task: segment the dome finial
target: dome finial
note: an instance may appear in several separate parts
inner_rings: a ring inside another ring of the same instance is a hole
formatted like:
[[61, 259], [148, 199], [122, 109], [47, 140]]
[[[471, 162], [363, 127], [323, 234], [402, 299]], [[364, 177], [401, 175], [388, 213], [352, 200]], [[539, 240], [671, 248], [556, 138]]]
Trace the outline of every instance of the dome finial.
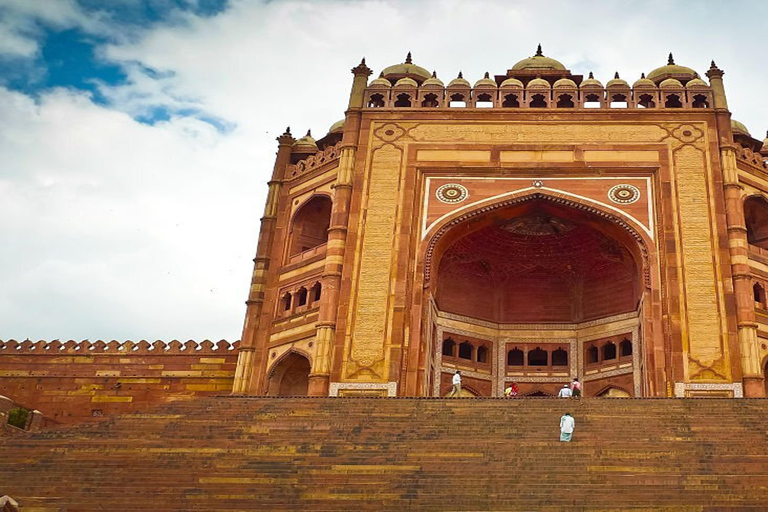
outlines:
[[433, 70], [432, 77], [433, 78], [437, 78], [436, 71]]
[[542, 49], [542, 48], [541, 44], [538, 44], [537, 51], [535, 55], [538, 56], [543, 56]]
[[308, 129], [306, 136], [307, 137], [311, 137], [311, 129]]
[[486, 71], [484, 75], [485, 80], [486, 79], [489, 79], [489, 72]]
[[360, 64], [361, 66], [365, 66], [366, 64], [365, 57], [363, 57]]
[[412, 56], [410, 50], [407, 54], [405, 61], [406, 64], [412, 64]]
[[710, 69], [718, 69], [716, 64], [714, 60], [711, 61]]
[[645, 79], [646, 77], [645, 73], [643, 71], [641, 74], [641, 79]]
[[592, 71], [590, 71], [588, 77], [590, 79], [594, 79], [594, 75]]
[[462, 71], [459, 71], [458, 76], [459, 79], [462, 79], [463, 78], [463, 74]]
[[284, 135], [291, 135], [290, 126], [288, 126], [285, 131]]
[[619, 73], [620, 72], [616, 71], [614, 77], [614, 79], [618, 79], [620, 78]]
[[675, 65], [674, 58], [673, 59], [673, 55], [670, 51], [668, 58], [668, 65]]

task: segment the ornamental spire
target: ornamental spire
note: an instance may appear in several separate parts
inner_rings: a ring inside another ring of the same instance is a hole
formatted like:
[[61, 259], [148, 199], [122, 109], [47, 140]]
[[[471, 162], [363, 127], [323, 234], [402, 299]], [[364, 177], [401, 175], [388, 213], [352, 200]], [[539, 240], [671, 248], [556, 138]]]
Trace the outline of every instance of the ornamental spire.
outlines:
[[407, 54], [405, 61], [405, 64], [412, 64], [412, 55], [410, 51]]
[[538, 44], [537, 51], [535, 56], [543, 56], [542, 49], [542, 48], [541, 44]]
[[674, 60], [673, 55], [670, 51], [668, 58], [668, 65], [675, 65], [675, 61]]

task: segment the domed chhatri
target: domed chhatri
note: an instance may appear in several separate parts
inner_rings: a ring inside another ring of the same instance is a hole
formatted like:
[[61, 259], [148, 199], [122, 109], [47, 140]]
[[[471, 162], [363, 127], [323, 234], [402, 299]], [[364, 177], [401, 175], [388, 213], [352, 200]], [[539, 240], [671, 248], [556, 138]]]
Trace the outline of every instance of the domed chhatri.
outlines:
[[569, 88], [577, 88], [577, 87], [576, 83], [572, 80], [567, 78], [561, 78], [554, 83], [553, 86], [554, 89]]
[[581, 83], [581, 88], [589, 88], [602, 89], [603, 85], [600, 81], [594, 78], [594, 74], [590, 71], [587, 79]]
[[411, 52], [408, 53], [404, 63], [390, 66], [385, 68], [382, 72], [382, 76], [392, 82], [396, 82], [402, 78], [410, 78], [414, 80], [418, 83], [422, 83], [433, 75], [427, 69], [413, 64]]
[[752, 137], [747, 127], [742, 123], [734, 119], [731, 119], [731, 129], [734, 134], [739, 134], [748, 136]]
[[489, 72], [486, 72], [483, 77], [474, 84], [474, 88], [496, 88], [497, 86], [496, 82], [490, 78]]
[[527, 87], [528, 89], [549, 88], [550, 86], [549, 82], [541, 78], [535, 78], [528, 83]]
[[318, 151], [317, 141], [311, 136], [311, 130], [308, 130], [305, 136], [295, 141], [292, 146], [292, 153], [314, 153]]
[[329, 133], [342, 133], [345, 121], [345, 119], [341, 119], [333, 124], [330, 128], [328, 132]]
[[463, 73], [460, 71], [455, 79], [451, 80], [448, 85], [449, 88], [456, 87], [464, 87], [468, 88], [472, 86], [470, 84], [467, 80], [463, 78]]
[[655, 69], [648, 73], [647, 78], [657, 84], [659, 84], [670, 77], [681, 81], [687, 81], [696, 77], [697, 73], [692, 69], [685, 66], [677, 65], [671, 52], [668, 57], [668, 61], [667, 65]]
[[606, 85], [606, 88], [629, 88], [629, 84], [625, 80], [621, 79], [619, 73], [615, 72], [614, 78], [609, 81]]
[[418, 87], [418, 83], [413, 79], [409, 77], [404, 77], [397, 80], [397, 81], [394, 86], [395, 88], [410, 87]]
[[433, 71], [432, 76], [422, 83], [422, 87], [427, 87], [444, 88], [444, 82], [438, 78], [435, 71]]
[[541, 45], [539, 44], [535, 55], [517, 62], [512, 68], [512, 70], [554, 70], [565, 71], [566, 69], [563, 64], [556, 60], [543, 55]]
[[505, 88], [520, 88], [520, 89], [524, 88], [524, 84], [519, 80], [515, 78], [507, 78], [500, 84], [500, 88], [504, 89]]
[[388, 88], [392, 86], [391, 82], [385, 78], [383, 72], [367, 86], [371, 88], [377, 87]]
[[655, 88], [656, 84], [651, 80], [646, 77], [645, 73], [641, 73], [641, 78], [634, 82], [633, 88]]

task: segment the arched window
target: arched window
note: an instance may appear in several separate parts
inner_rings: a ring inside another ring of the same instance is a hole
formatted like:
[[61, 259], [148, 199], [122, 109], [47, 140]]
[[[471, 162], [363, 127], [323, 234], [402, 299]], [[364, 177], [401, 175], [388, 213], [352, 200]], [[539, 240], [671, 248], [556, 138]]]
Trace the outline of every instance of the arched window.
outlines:
[[584, 100], [584, 108], [601, 108], [601, 97], [596, 94], [587, 94]]
[[410, 107], [412, 106], [410, 94], [402, 93], [397, 96], [397, 99], [394, 105], [396, 107]]
[[532, 108], [547, 108], [547, 102], [544, 95], [540, 94], [534, 94], [531, 99], [529, 106]]
[[682, 103], [679, 95], [674, 94], [666, 95], [665, 108], [682, 108]]
[[597, 363], [599, 360], [598, 353], [598, 349], [596, 346], [592, 345], [593, 346], [588, 347], [586, 352], [587, 356], [587, 363]]
[[443, 341], [442, 350], [442, 356], [453, 357], [456, 344], [452, 338], [448, 338]]
[[459, 351], [458, 358], [470, 360], [472, 359], [472, 346], [469, 342], [465, 341], [459, 345]]
[[652, 95], [648, 94], [644, 94], [639, 96], [638, 107], [645, 108], [655, 108], [656, 104]]
[[760, 196], [751, 196], [746, 199], [744, 203], [744, 212], [748, 243], [764, 249], [768, 249], [768, 202]]
[[371, 95], [368, 103], [368, 108], [381, 108], [385, 106], [384, 95], [376, 93]]
[[328, 229], [330, 222], [332, 201], [326, 196], [315, 196], [300, 207], [294, 216], [292, 223], [291, 232], [289, 255], [294, 256], [326, 243], [328, 235]]
[[519, 108], [520, 106], [518, 95], [512, 94], [505, 95], [502, 103], [502, 107], [509, 108]]
[[488, 361], [488, 348], [484, 346], [480, 346], [477, 350], [477, 362], [480, 363], [487, 363]]
[[421, 104], [422, 107], [428, 107], [432, 108], [440, 106], [439, 105], [437, 94], [430, 93], [425, 95], [423, 100]]
[[476, 108], [493, 108], [493, 97], [489, 94], [485, 93], [478, 95], [477, 100], [475, 103]]
[[765, 302], [765, 291], [760, 283], [753, 283], [753, 293], [755, 305], [760, 308], [764, 308]]
[[558, 348], [552, 352], [552, 366], [568, 366], [568, 353], [564, 350], [562, 348]]
[[632, 356], [632, 344], [630, 340], [625, 338], [620, 342], [619, 349], [620, 357]]
[[622, 94], [614, 94], [611, 98], [610, 108], [628, 108], [628, 104], [626, 95]]
[[456, 93], [450, 96], [449, 107], [456, 107], [460, 108], [462, 107], [466, 107], [466, 102], [465, 98], [463, 94]]
[[694, 95], [692, 105], [693, 108], [709, 108], [709, 104], [708, 99], [706, 95]]
[[558, 97], [558, 100], [556, 104], [557, 108], [572, 108], [575, 106], [573, 100], [573, 96], [569, 94], [563, 94]]
[[290, 293], [285, 293], [281, 299], [281, 310], [284, 311], [289, 311], [291, 308], [291, 299], [292, 297]]
[[512, 366], [524, 366], [524, 355], [523, 351], [518, 348], [514, 348], [508, 352], [507, 359], [507, 365]]
[[308, 300], [308, 291], [305, 287], [301, 287], [298, 291], [296, 295], [297, 299], [297, 305], [300, 306], [304, 306], [307, 304]]
[[320, 282], [316, 282], [318, 283], [315, 283], [311, 290], [311, 300], [312, 302], [316, 302], [320, 300], [322, 292], [322, 286]]
[[538, 347], [533, 350], [528, 352], [528, 366], [547, 366], [548, 360], [548, 352]]
[[603, 346], [603, 360], [609, 360], [616, 359], [617, 355], [616, 345], [612, 342], [608, 342], [607, 344]]

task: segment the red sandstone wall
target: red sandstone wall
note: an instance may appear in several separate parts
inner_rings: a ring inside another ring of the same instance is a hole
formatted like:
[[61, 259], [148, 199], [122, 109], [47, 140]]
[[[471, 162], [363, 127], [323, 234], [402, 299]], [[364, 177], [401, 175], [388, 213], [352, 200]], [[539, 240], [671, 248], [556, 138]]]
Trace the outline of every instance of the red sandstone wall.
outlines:
[[168, 344], [158, 341], [152, 344], [145, 341], [107, 342], [38, 342], [0, 341], [0, 393], [25, 407], [41, 411], [47, 420], [65, 424], [76, 423], [110, 415], [144, 410], [159, 403], [193, 398], [199, 396], [226, 394], [231, 392], [237, 358], [236, 346], [222, 340], [215, 344], [207, 340], [200, 343], [172, 341]]

